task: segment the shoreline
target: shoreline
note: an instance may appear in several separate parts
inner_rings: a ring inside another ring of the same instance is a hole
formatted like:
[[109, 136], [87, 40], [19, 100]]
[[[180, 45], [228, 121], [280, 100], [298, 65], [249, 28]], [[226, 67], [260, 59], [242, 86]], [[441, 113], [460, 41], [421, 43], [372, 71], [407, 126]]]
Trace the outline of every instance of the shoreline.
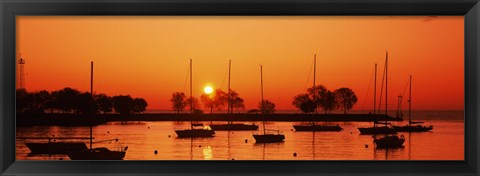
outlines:
[[16, 122], [17, 126], [79, 126], [100, 125], [108, 122], [123, 121], [237, 121], [241, 122], [250, 121], [274, 121], [297, 122], [307, 122], [311, 121], [326, 122], [347, 122], [351, 121], [366, 122], [371, 122], [376, 119], [379, 121], [401, 121], [404, 119], [391, 117], [384, 114], [377, 114], [376, 118], [371, 114], [316, 114], [315, 116], [311, 114], [175, 114], [169, 113], [131, 114], [127, 115], [115, 114], [98, 114], [94, 115], [72, 114], [52, 114], [47, 113], [43, 114], [21, 114], [17, 115]]

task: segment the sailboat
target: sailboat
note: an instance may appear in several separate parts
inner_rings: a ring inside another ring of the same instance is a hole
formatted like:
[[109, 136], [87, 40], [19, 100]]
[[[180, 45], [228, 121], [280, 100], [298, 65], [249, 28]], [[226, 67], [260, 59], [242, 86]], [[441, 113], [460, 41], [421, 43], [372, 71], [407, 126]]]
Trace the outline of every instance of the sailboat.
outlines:
[[[176, 133], [179, 138], [202, 137], [213, 137], [215, 133], [210, 127], [197, 124], [194, 125], [194, 124], [191, 120], [190, 125], [190, 129], [180, 130], [175, 130]], [[192, 85], [192, 59], [190, 59], [190, 97], [191, 115], [195, 114], [193, 113], [194, 109], [193, 104]]]
[[[282, 141], [286, 138], [285, 137], [282, 133], [281, 135], [279, 130], [267, 130], [265, 127], [265, 119], [263, 119], [263, 134], [254, 134], [253, 136], [256, 141], [256, 143], [267, 143], [284, 142]], [[264, 103], [263, 90], [263, 70], [262, 65], [260, 65], [261, 77], [261, 93], [262, 103]], [[275, 131], [278, 133], [267, 133], [267, 131]]]
[[[228, 121], [228, 123], [226, 124], [212, 124], [208, 125], [210, 126], [212, 130], [221, 131], [241, 131], [254, 130], [258, 130], [258, 125], [252, 124], [246, 124], [232, 123], [232, 121]], [[231, 60], [229, 60], [229, 65], [228, 88], [228, 114], [231, 115], [233, 110], [232, 109], [232, 99], [230, 91], [231, 91], [230, 86], [230, 80], [231, 64]]]
[[[316, 111], [314, 111], [313, 117], [314, 121], [310, 124], [305, 124], [293, 125], [295, 131], [339, 131], [344, 130], [338, 124], [336, 125], [317, 125], [315, 119], [315, 117]], [[313, 88], [315, 89], [316, 85], [315, 83], [316, 77], [316, 55], [314, 55], [314, 71]], [[313, 93], [313, 101], [315, 105], [314, 106], [316, 109], [316, 99], [315, 92], [317, 92], [314, 89]]]
[[[25, 142], [25, 144], [32, 154], [66, 154], [68, 150], [69, 151], [77, 151], [85, 149], [88, 149], [87, 145], [83, 142], [71, 141], [70, 140], [78, 139], [80, 140], [85, 139], [89, 139], [90, 138], [76, 137], [57, 137], [51, 136], [53, 137], [18, 137], [18, 139], [30, 140], [34, 140], [36, 141], [29, 142]], [[40, 142], [37, 140], [47, 140], [44, 142]], [[62, 141], [57, 141], [57, 140], [61, 140]]]
[[[412, 77], [410, 74], [410, 83], [409, 98], [408, 102], [409, 106], [409, 121], [407, 125], [403, 126], [393, 126], [394, 129], [398, 131], [407, 132], [425, 132], [429, 131], [433, 129], [433, 127], [432, 125], [428, 126], [419, 125], [425, 123], [423, 122], [417, 122], [411, 121], [411, 104], [412, 98], [411, 100], [412, 88]], [[415, 125], [416, 124], [418, 125]]]
[[[404, 136], [402, 134], [401, 137], [396, 136], [398, 135], [392, 134], [392, 135], [386, 134], [386, 136], [381, 138], [376, 138], [374, 134], [374, 138], [373, 142], [376, 144], [377, 148], [397, 148], [402, 147], [405, 140]], [[388, 114], [388, 98], [388, 91], [387, 93], [388, 87], [388, 52], [386, 52], [385, 71], [385, 112], [387, 116]]]
[[[374, 75], [375, 75], [374, 88], [374, 97], [373, 116], [374, 118], [373, 127], [366, 127], [358, 128], [358, 129], [360, 132], [360, 134], [369, 134], [367, 135], [376, 134], [395, 134], [396, 132], [396, 130], [392, 128], [387, 126], [387, 125], [391, 124], [387, 122], [379, 122], [377, 119], [378, 116], [376, 114], [376, 86], [377, 68], [377, 64], [375, 64]], [[377, 126], [377, 125], [382, 124], [386, 126]]]
[[[121, 146], [119, 144], [116, 150], [111, 150], [107, 148], [103, 147], [95, 148], [92, 147], [93, 143], [93, 139], [92, 132], [93, 134], [92, 125], [90, 125], [90, 147], [89, 149], [85, 149], [78, 151], [68, 151], [67, 153], [68, 157], [72, 160], [121, 160], [125, 157], [126, 151], [128, 148], [128, 145], [124, 148]], [[91, 62], [91, 95], [93, 99], [93, 62]], [[98, 141], [99, 142], [113, 141], [118, 142], [118, 139], [110, 139], [112, 140]]]

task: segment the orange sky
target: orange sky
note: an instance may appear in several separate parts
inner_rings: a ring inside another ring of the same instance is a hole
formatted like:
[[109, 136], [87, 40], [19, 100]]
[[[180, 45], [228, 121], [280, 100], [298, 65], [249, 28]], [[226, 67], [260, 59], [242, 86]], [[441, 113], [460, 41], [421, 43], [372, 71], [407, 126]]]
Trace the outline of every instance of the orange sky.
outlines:
[[188, 83], [185, 88], [189, 59], [193, 59], [194, 96], [199, 97], [205, 85], [210, 83], [216, 88], [227, 89], [227, 78], [228, 60], [232, 59], [231, 87], [245, 99], [246, 110], [256, 108], [260, 98], [260, 63], [264, 70], [264, 97], [274, 102], [279, 110], [295, 109], [291, 104], [293, 96], [305, 92], [305, 86], [312, 86], [312, 74], [307, 81], [315, 52], [317, 56], [317, 82], [332, 90], [342, 87], [349, 87], [357, 94], [358, 102], [353, 109], [371, 109], [373, 102], [373, 82], [369, 85], [373, 72], [374, 64], [378, 62], [378, 81], [381, 80], [385, 57], [385, 50], [389, 50], [389, 109], [397, 108], [397, 96], [403, 92], [408, 80], [408, 74], [413, 74], [413, 109], [464, 109], [464, 25], [463, 16], [447, 17], [314, 17], [60, 17], [36, 17], [22, 16], [17, 18], [17, 56], [21, 55], [25, 59], [26, 85], [27, 91], [52, 90], [70, 87], [83, 91], [89, 90], [90, 74], [90, 60], [95, 62], [94, 92], [112, 95], [129, 94], [135, 97], [144, 97], [149, 105], [147, 109], [171, 109], [169, 99], [173, 91], [188, 91]]

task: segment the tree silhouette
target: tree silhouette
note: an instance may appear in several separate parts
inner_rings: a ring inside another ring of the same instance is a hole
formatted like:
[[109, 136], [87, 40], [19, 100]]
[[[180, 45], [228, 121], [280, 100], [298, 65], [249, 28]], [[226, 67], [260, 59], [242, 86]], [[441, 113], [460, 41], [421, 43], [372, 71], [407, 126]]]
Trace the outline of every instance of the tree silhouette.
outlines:
[[81, 93], [77, 90], [68, 87], [61, 90], [59, 90], [57, 95], [55, 96], [57, 97], [54, 104], [56, 104], [60, 110], [62, 110], [63, 113], [67, 113], [70, 112], [75, 109], [77, 103], [78, 97], [80, 94]]
[[336, 100], [335, 94], [329, 90], [327, 90], [323, 96], [324, 96], [322, 103], [321, 101], [320, 103], [324, 110], [326, 114], [332, 112], [330, 111], [336, 109], [337, 106], [338, 108], [338, 104]]
[[[199, 110], [200, 106], [199, 100], [195, 97], [189, 97], [186, 99], [187, 105], [190, 111], [192, 111], [192, 108], [191, 103], [193, 103], [193, 111], [195, 114], [195, 111]], [[192, 100], [193, 98], [193, 102]]]
[[112, 98], [108, 96], [105, 94], [99, 94], [94, 96], [95, 100], [98, 107], [98, 110], [102, 111], [105, 114], [111, 112], [112, 112], [113, 108]]
[[[316, 85], [315, 88], [311, 87], [307, 89], [307, 92], [309, 96], [312, 100], [315, 100], [314, 105], [315, 103], [315, 110], [316, 112], [319, 107], [325, 109], [323, 110], [327, 111], [325, 106], [326, 98], [327, 98], [326, 95], [327, 91], [328, 91], [325, 86], [321, 85]], [[315, 97], [312, 96], [315, 95]]]
[[170, 101], [172, 104], [172, 109], [177, 112], [178, 115], [188, 104], [186, 100], [186, 97], [184, 93], [182, 92], [174, 92], [171, 97]]
[[356, 104], [358, 100], [357, 97], [353, 91], [349, 88], [340, 88], [334, 91], [335, 95], [335, 96], [339, 106], [341, 107], [344, 112], [344, 114], [346, 114], [348, 110], [352, 109], [354, 104]]
[[244, 104], [244, 100], [243, 99], [239, 97], [239, 95], [236, 91], [232, 90], [230, 90], [230, 95], [228, 98], [228, 92], [226, 97], [227, 101], [227, 105], [229, 100], [230, 100], [230, 109], [232, 113], [235, 108], [238, 109], [243, 109], [245, 108]]
[[259, 106], [260, 112], [262, 112], [264, 114], [271, 114], [275, 112], [275, 104], [272, 102], [268, 100], [264, 100], [259, 102]]
[[312, 113], [315, 109], [315, 104], [314, 104], [312, 99], [310, 98], [309, 94], [300, 94], [296, 96], [295, 96], [292, 102], [292, 105], [299, 109], [303, 113]]
[[95, 114], [96, 114], [98, 108], [92, 96], [89, 92], [84, 92], [86, 93], [79, 94], [77, 98], [76, 99], [76, 104], [75, 109], [77, 113], [86, 114], [90, 114], [88, 115]]
[[227, 93], [220, 89], [216, 89], [215, 91], [213, 104], [215, 109], [217, 109], [217, 111], [221, 111], [223, 107], [227, 104], [228, 104], [228, 98]]
[[26, 98], [28, 94], [27, 90], [22, 88], [23, 89], [17, 89], [16, 92], [16, 112], [19, 113], [24, 113], [25, 110], [28, 104], [27, 100], [26, 102]]
[[213, 107], [215, 106], [214, 95], [210, 94], [202, 94], [200, 98], [205, 107], [210, 109], [210, 113], [213, 114]]
[[133, 101], [133, 110], [132, 108], [133, 113], [140, 113], [145, 111], [147, 106], [148, 106], [147, 101], [142, 98], [135, 98]]
[[119, 113], [122, 114], [130, 114], [132, 111], [134, 106], [133, 99], [130, 95], [118, 95], [120, 96], [116, 96], [112, 97], [112, 101], [114, 110]]

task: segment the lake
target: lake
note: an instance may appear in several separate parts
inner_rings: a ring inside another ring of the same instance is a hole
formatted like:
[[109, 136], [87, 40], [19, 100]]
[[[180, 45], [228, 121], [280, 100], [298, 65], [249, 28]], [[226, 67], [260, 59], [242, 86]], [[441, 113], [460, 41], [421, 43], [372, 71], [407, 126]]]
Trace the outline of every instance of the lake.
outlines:
[[[463, 112], [451, 112], [425, 111], [416, 115], [423, 115], [426, 126], [432, 124], [435, 128], [431, 132], [416, 133], [400, 132], [405, 138], [404, 148], [394, 149], [376, 149], [371, 135], [360, 135], [357, 127], [368, 127], [373, 126], [373, 122], [348, 122], [330, 123], [339, 125], [345, 130], [338, 132], [295, 132], [292, 125], [296, 122], [266, 122], [266, 129], [279, 129], [285, 136], [285, 142], [266, 144], [256, 144], [252, 134], [263, 132], [262, 122], [234, 122], [238, 123], [254, 123], [260, 126], [259, 131], [216, 131], [215, 137], [210, 138], [178, 139], [174, 129], [184, 129], [189, 128], [191, 122], [177, 122], [173, 121], [163, 122], [111, 122], [93, 127], [94, 142], [117, 138], [122, 146], [129, 146], [124, 160], [258, 160], [464, 160], [464, 121], [457, 116], [463, 116]], [[17, 127], [17, 136], [22, 137], [42, 136], [71, 137], [89, 137], [89, 127], [34, 126], [36, 127]], [[25, 145], [23, 139], [17, 139], [16, 146], [16, 160], [69, 160], [67, 155], [31, 155], [29, 150]], [[118, 146], [117, 142], [104, 142], [102, 143], [94, 143], [92, 147], [104, 147], [113, 148]], [[402, 125], [408, 122], [393, 122], [393, 124]], [[201, 122], [206, 126], [211, 122]], [[216, 124], [221, 124], [227, 122], [212, 122]], [[413, 119], [423, 119], [414, 116]], [[88, 140], [83, 141], [88, 144]], [[157, 150], [157, 155], [153, 152]]]

